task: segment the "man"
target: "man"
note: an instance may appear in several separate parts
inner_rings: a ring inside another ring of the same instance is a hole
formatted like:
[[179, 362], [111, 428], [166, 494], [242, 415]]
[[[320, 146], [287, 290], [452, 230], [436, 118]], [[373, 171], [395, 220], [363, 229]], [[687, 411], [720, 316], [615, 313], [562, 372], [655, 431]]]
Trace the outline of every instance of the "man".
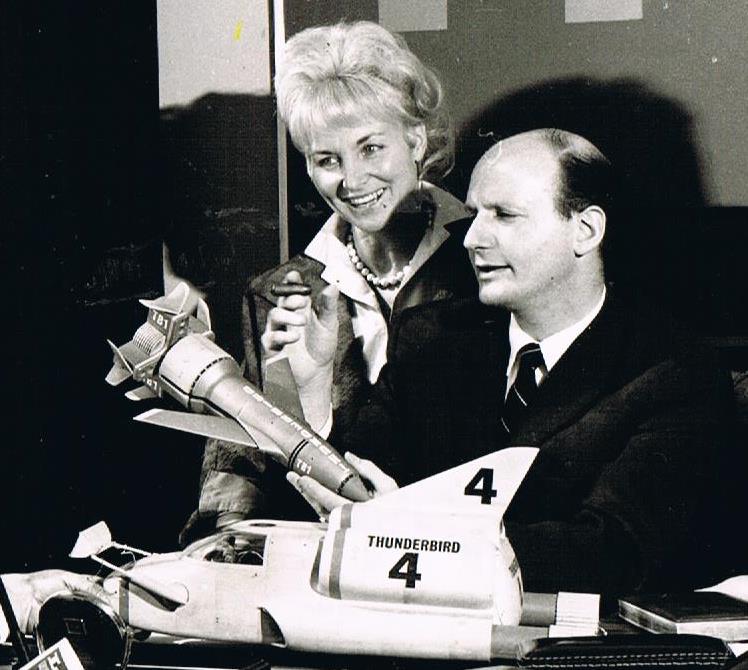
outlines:
[[[401, 485], [508, 445], [536, 446], [540, 452], [506, 514], [506, 530], [521, 565], [526, 589], [538, 591], [575, 590], [619, 594], [638, 589], [679, 590], [717, 581], [729, 573], [724, 549], [729, 515], [731, 394], [730, 379], [719, 371], [712, 353], [694, 345], [660, 312], [625, 300], [605, 284], [602, 250], [613, 184], [611, 166], [599, 150], [584, 138], [564, 131], [543, 128], [505, 139], [486, 153], [474, 170], [466, 203], [476, 214], [465, 241], [479, 284], [478, 300], [438, 303], [408, 312], [392, 338], [388, 366], [369, 403], [362, 407], [355, 430], [330, 436], [333, 443], [374, 461]], [[297, 295], [280, 305], [264, 339], [266, 348], [286, 348], [295, 373], [305, 414], [313, 425], [322, 425], [329, 410], [327, 337], [335, 330], [334, 316], [321, 303], [316, 312]], [[315, 483], [305, 477], [296, 483], [307, 497], [324, 498]]]

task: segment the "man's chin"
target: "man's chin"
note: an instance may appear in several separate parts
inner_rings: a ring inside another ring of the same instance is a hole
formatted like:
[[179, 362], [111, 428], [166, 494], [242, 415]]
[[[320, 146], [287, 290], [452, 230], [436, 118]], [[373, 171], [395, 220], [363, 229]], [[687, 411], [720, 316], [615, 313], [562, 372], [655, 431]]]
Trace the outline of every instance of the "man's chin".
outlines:
[[505, 292], [494, 286], [487, 285], [479, 287], [478, 296], [480, 302], [485, 305], [493, 307], [504, 307], [506, 304], [507, 297]]

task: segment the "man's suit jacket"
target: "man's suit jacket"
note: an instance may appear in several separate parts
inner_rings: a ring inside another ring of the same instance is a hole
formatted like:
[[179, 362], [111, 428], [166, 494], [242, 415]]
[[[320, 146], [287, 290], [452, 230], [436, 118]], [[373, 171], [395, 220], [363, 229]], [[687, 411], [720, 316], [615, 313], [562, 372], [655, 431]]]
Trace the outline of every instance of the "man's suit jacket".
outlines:
[[509, 445], [536, 446], [540, 451], [506, 514], [506, 530], [517, 554], [527, 589], [541, 591], [577, 590], [619, 594], [630, 590], [690, 588], [727, 576], [724, 549], [729, 515], [733, 512], [726, 495], [735, 492], [732, 475], [737, 461], [728, 429], [732, 421], [731, 384], [711, 352], [689, 342], [661, 314], [623, 302], [610, 294], [601, 312], [551, 370], [510, 440], [502, 430], [499, 419], [505, 393], [509, 315], [503, 310], [486, 308], [474, 300], [422, 306], [404, 314], [391, 338], [388, 365], [370, 401], [362, 408], [351, 431], [335, 430], [330, 440], [338, 447], [372, 459], [403, 485]]

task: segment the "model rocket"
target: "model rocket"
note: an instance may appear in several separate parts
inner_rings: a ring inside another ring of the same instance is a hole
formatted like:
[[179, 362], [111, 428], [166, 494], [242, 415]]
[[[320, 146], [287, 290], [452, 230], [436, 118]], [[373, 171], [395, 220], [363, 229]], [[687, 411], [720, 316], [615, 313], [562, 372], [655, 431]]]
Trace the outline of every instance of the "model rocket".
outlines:
[[302, 420], [280, 408], [244, 378], [237, 362], [214, 342], [207, 305], [198, 299], [196, 317], [185, 311], [190, 289], [181, 282], [170, 294], [152, 301], [140, 300], [148, 309], [148, 319], [135, 333], [131, 341], [119, 347], [109, 342], [114, 354], [114, 365], [105, 380], [114, 386], [131, 377], [144, 385], [125, 395], [132, 400], [169, 395], [195, 414], [159, 409], [153, 409], [134, 418], [138, 420], [258, 448], [293, 471], [313, 478], [328, 488], [353, 501], [368, 501], [369, 495], [359, 476], [332, 446], [319, 436]]

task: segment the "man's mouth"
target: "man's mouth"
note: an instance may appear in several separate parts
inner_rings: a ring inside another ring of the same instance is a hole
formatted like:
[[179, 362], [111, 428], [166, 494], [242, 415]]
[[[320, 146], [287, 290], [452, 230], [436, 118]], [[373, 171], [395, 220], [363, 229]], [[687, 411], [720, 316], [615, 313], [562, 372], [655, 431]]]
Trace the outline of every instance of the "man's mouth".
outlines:
[[481, 275], [486, 275], [495, 272], [508, 269], [510, 267], [507, 265], [498, 265], [483, 263], [476, 263], [475, 266], [476, 272]]
[[364, 208], [372, 205], [378, 201], [384, 193], [385, 189], [386, 188], [382, 187], [373, 192], [364, 195], [344, 198], [342, 199], [350, 206], [356, 208]]

